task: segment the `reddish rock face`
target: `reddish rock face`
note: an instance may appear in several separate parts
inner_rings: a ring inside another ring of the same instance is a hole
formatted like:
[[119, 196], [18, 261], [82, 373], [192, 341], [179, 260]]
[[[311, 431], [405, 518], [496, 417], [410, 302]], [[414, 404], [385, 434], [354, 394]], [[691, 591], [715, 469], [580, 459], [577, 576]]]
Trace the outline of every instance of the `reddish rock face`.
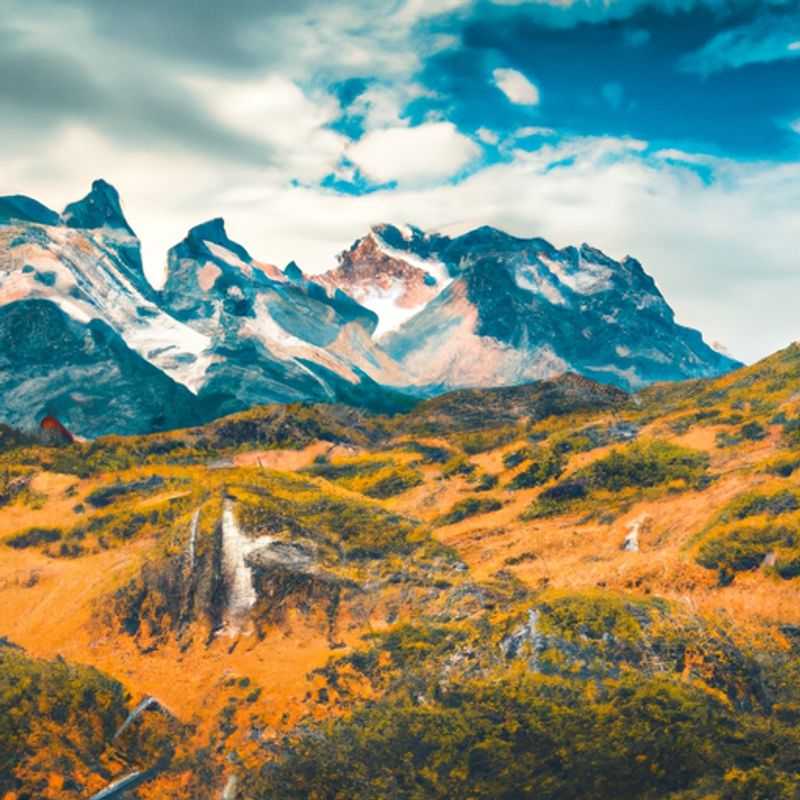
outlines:
[[[315, 277], [317, 281], [332, 288], [339, 288], [356, 298], [368, 288], [388, 289], [396, 281], [400, 281], [404, 291], [403, 295], [416, 293], [431, 294], [430, 288], [426, 293], [424, 281], [425, 271], [389, 254], [379, 248], [373, 236], [367, 236], [362, 239], [351, 249], [343, 252], [339, 257], [340, 267]], [[419, 303], [419, 298], [412, 299]]]
[[74, 437], [66, 427], [55, 417], [48, 415], [41, 420], [40, 425], [40, 429], [55, 438], [58, 438], [69, 443], [74, 443]]
[[[397, 327], [420, 310], [442, 290], [445, 281], [449, 282], [443, 267], [435, 262], [425, 262], [410, 253], [406, 261], [400, 253], [395, 254], [373, 232], [359, 240], [349, 249], [338, 255], [339, 267], [312, 277], [329, 290], [340, 289], [362, 305], [378, 314], [381, 321], [376, 336]], [[432, 274], [427, 268], [443, 273]], [[411, 263], [413, 259], [421, 264]]]

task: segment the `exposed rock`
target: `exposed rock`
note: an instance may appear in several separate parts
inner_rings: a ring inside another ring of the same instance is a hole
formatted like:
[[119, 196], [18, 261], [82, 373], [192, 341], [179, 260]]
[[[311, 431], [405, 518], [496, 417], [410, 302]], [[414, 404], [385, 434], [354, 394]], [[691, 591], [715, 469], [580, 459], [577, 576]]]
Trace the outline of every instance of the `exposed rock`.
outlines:
[[626, 524], [627, 532], [621, 549], [628, 552], [639, 552], [640, 548], [640, 535], [650, 520], [649, 515], [643, 514]]
[[134, 771], [116, 780], [99, 792], [93, 795], [89, 800], [123, 800], [127, 797], [131, 797], [128, 793], [155, 776], [156, 772], [152, 770], [146, 771]]
[[43, 418], [39, 425], [40, 429], [47, 438], [57, 442], [70, 444], [74, 442], [74, 437], [64, 425], [54, 416], [48, 415]]
[[[50, 301], [31, 298], [0, 306], [0, 395], [3, 399], [1, 414], [5, 421], [23, 429], [36, 429], [43, 417], [51, 417], [67, 428], [91, 437], [109, 433], [133, 434], [197, 423], [203, 418], [197, 400], [188, 390], [130, 349], [114, 330], [98, 319], [85, 323], [78, 322]], [[52, 422], [50, 430], [58, 430]]]
[[391, 356], [405, 366], [417, 386], [433, 388], [516, 384], [573, 371], [630, 390], [656, 381], [711, 376], [733, 369], [738, 363], [708, 347], [698, 332], [675, 324], [673, 312], [651, 278], [634, 258], [616, 261], [588, 245], [558, 249], [541, 239], [521, 239], [485, 226], [453, 239], [439, 236], [431, 253], [459, 276], [423, 310], [387, 337], [384, 345]]
[[528, 613], [528, 621], [501, 642], [501, 649], [505, 658], [511, 660], [520, 657], [525, 650], [528, 657], [528, 665], [532, 671], [539, 671], [539, 655], [547, 647], [547, 640], [538, 632], [538, 625], [540, 613], [538, 609], [531, 609]]
[[236, 800], [238, 797], [238, 779], [235, 774], [231, 774], [227, 779], [221, 796], [221, 800]]
[[760, 566], [761, 569], [765, 569], [776, 566], [777, 561], [777, 554], [773, 551], [766, 554], [763, 559]]
[[241, 530], [234, 514], [232, 500], [226, 499], [224, 503], [222, 521], [222, 573], [226, 588], [227, 600], [224, 618], [224, 633], [235, 635], [240, 632], [249, 613], [257, 601], [252, 569], [247, 560], [247, 555], [256, 550], [270, 544], [274, 539], [270, 536], [263, 536], [251, 541]]
[[174, 715], [157, 699], [151, 696], [146, 696], [133, 709], [123, 723], [115, 733], [112, 740], [115, 740], [122, 736], [129, 728], [138, 722], [142, 715], [148, 712], [153, 712], [158, 713], [170, 718], [174, 719]]

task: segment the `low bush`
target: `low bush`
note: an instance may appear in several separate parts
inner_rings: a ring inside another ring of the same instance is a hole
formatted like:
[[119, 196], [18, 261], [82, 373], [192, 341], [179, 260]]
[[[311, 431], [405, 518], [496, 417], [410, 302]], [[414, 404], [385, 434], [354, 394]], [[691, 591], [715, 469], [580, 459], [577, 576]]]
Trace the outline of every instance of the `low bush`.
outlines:
[[496, 511], [502, 508], [502, 503], [498, 500], [494, 498], [484, 498], [470, 497], [459, 501], [445, 514], [438, 518], [437, 525], [448, 525], [457, 523], [469, 517]]
[[542, 485], [553, 479], [557, 478], [562, 474], [564, 467], [564, 458], [554, 450], [539, 450], [532, 455], [532, 463], [514, 477], [507, 485], [509, 489], [514, 490], [527, 489]]
[[275, 762], [250, 779], [249, 791], [254, 797], [313, 798], [358, 797], [370, 800], [389, 797], [408, 798], [495, 800], [611, 800], [670, 796], [706, 779], [721, 787], [739, 756], [744, 764], [761, 746], [757, 740], [746, 746], [731, 712], [721, 701], [694, 687], [663, 677], [626, 679], [599, 683], [589, 691], [579, 682], [513, 673], [442, 688], [421, 700], [418, 691], [399, 692], [367, 706], [348, 719], [323, 723], [314, 735], [293, 739]]
[[14, 536], [7, 540], [7, 544], [16, 549], [22, 549], [30, 547], [34, 547], [59, 541], [62, 537], [63, 533], [60, 529], [50, 528], [32, 527]]
[[635, 443], [623, 448], [614, 450], [606, 457], [594, 462], [576, 475], [585, 479], [590, 488], [617, 492], [629, 487], [650, 488], [675, 481], [683, 484], [687, 487], [702, 488], [709, 461], [708, 456], [704, 453], [660, 440], [651, 440], [643, 443]]
[[567, 479], [543, 491], [523, 515], [523, 519], [533, 519], [566, 513], [598, 493], [606, 492], [615, 494], [635, 490], [647, 490], [668, 487], [678, 490], [704, 487], [709, 480], [707, 475], [708, 459], [706, 454], [660, 440], [651, 440], [644, 442], [635, 442], [623, 448], [613, 450], [606, 456], [577, 471]]
[[710, 569], [724, 569], [735, 571], [751, 570], [759, 567], [767, 554], [778, 548], [795, 548], [798, 543], [797, 531], [787, 527], [770, 525], [764, 526], [746, 525], [712, 535], [701, 545], [697, 557], [698, 564]]

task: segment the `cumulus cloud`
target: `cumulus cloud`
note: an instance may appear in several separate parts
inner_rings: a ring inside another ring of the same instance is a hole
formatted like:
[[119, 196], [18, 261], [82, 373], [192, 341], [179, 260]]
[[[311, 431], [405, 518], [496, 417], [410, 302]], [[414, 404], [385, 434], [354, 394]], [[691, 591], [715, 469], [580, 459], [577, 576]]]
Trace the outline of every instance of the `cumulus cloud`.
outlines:
[[538, 105], [540, 101], [540, 94], [537, 86], [530, 82], [526, 76], [517, 70], [506, 68], [495, 68], [492, 74], [496, 86], [513, 103], [523, 105]]
[[[445, 89], [420, 70], [432, 54], [473, 57], [465, 32], [450, 20], [478, 19], [491, 3], [468, 0], [323, 2], [318, 0], [187, 0], [110, 3], [105, 0], [5, 0], [9, 10], [0, 21], [0, 119], [2, 192], [25, 192], [56, 208], [85, 194], [93, 177], [104, 177], [119, 187], [127, 216], [143, 242], [146, 270], [156, 283], [162, 278], [166, 251], [198, 222], [222, 214], [230, 233], [258, 257], [281, 266], [293, 258], [311, 272], [333, 267], [335, 254], [377, 221], [403, 221], [452, 233], [489, 223], [521, 236], [544, 236], [560, 246], [587, 240], [617, 257], [631, 252], [654, 275], [681, 319], [728, 345], [738, 357], [755, 359], [797, 336], [795, 303], [800, 287], [794, 232], [800, 228], [800, 163], [734, 161], [693, 151], [688, 140], [660, 138], [658, 152], [640, 138], [568, 136], [569, 121], [555, 116], [528, 127], [539, 100], [538, 86], [517, 69], [499, 69], [492, 77], [512, 103], [503, 102], [487, 82], [487, 68], [520, 61], [497, 54], [476, 66], [474, 80], [489, 103], [466, 120], [457, 95], [468, 79], [462, 74]], [[578, 24], [618, 20], [614, 35], [629, 57], [650, 41], [626, 20], [645, 7], [677, 12], [703, 4], [716, 8], [723, 28], [732, 4], [718, 0], [505, 0], [509, 15], [492, 11], [502, 24], [522, 11], [534, 25], [566, 30]], [[680, 81], [694, 81], [712, 65], [741, 63], [742, 43], [751, 35], [755, 55], [800, 55], [800, 33], [786, 25], [786, 37], [771, 40], [775, 26], [759, 31], [741, 15], [729, 39], [717, 41]], [[397, 186], [360, 196], [341, 194], [322, 186], [330, 173], [353, 183], [360, 177]], [[791, 144], [790, 125], [800, 135], [797, 107], [786, 105], [764, 119]], [[599, 91], [614, 75], [592, 76], [585, 89], [595, 116], [604, 105]], [[332, 87], [353, 77], [365, 88], [345, 109]], [[623, 95], [606, 87], [607, 101], [637, 99], [632, 75]], [[362, 131], [338, 124], [343, 114], [360, 118]], [[549, 101], [548, 73], [535, 72]], [[502, 160], [487, 166], [480, 143], [493, 145], [486, 157]], [[770, 2], [775, 17], [792, 4]]]
[[412, 127], [398, 127], [382, 129], [370, 132], [348, 148], [347, 157], [370, 179], [379, 183], [396, 182], [401, 185], [424, 185], [451, 177], [480, 155], [481, 149], [473, 140], [462, 134], [451, 122], [431, 122]]
[[271, 152], [282, 170], [299, 180], [308, 181], [319, 180], [334, 168], [341, 156], [348, 140], [326, 127], [342, 113], [338, 101], [322, 90], [308, 96], [294, 81], [280, 75], [270, 74], [259, 78], [233, 81], [214, 78], [187, 78], [184, 83], [196, 100], [221, 127], [253, 142], [261, 142]]
[[[171, 154], [121, 144], [81, 127], [63, 129], [44, 149], [21, 150], [4, 167], [4, 179], [57, 209], [85, 193], [92, 177], [104, 176], [118, 186], [130, 222], [143, 239], [147, 271], [157, 283], [161, 276], [167, 248], [181, 239], [190, 226], [215, 215], [225, 216], [229, 232], [259, 258], [282, 266], [293, 258], [308, 271], [317, 272], [335, 266], [335, 255], [376, 222], [405, 221], [454, 234], [487, 223], [521, 236], [543, 236], [559, 246], [589, 241], [618, 259], [628, 253], [640, 259], [654, 277], [683, 322], [701, 328], [708, 338], [724, 342], [738, 358], [755, 359], [797, 338], [795, 299], [800, 292], [794, 231], [800, 229], [800, 164], [739, 163], [708, 155], [671, 150], [651, 152], [646, 142], [634, 139], [583, 137], [547, 144], [533, 150], [515, 149], [509, 161], [478, 170], [460, 182], [429, 185], [430, 171], [421, 176], [413, 158], [398, 161], [412, 176], [397, 189], [351, 197], [310, 185], [286, 185], [283, 174], [271, 167], [257, 172], [245, 165], [223, 165], [191, 152]], [[431, 140], [412, 142], [404, 137], [429, 136], [425, 126], [388, 130], [406, 140], [391, 155], [402, 156], [402, 149], [426, 152]], [[376, 180], [397, 178], [386, 159], [386, 149], [376, 149]], [[447, 157], [454, 128], [448, 125], [437, 145], [438, 155]], [[769, 308], [769, 325], [758, 314], [743, 314], [742, 309]], [[711, 170], [711, 179], [699, 177], [696, 169]], [[447, 171], [460, 168], [456, 158]]]

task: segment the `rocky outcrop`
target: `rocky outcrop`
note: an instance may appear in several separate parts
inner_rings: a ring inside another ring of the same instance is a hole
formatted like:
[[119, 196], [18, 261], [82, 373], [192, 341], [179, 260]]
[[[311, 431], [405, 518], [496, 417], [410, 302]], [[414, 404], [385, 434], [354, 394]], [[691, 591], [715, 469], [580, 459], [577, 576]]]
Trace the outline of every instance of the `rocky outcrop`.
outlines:
[[335, 269], [313, 277], [314, 281], [330, 290], [344, 292], [375, 314], [374, 335], [378, 338], [397, 328], [420, 311], [453, 280], [445, 265], [433, 258], [424, 258], [409, 250], [398, 249], [388, 244], [384, 236], [396, 240], [391, 234], [397, 230], [389, 226], [377, 226], [368, 234], [338, 256], [339, 266]]
[[541, 603], [528, 611], [528, 619], [513, 629], [500, 643], [501, 653], [506, 660], [524, 660], [531, 670], [547, 675], [559, 675], [588, 680], [615, 678], [632, 669], [646, 675], [679, 674], [696, 679], [725, 694], [739, 709], [770, 708], [770, 697], [764, 686], [759, 665], [738, 647], [725, 632], [696, 617], [687, 615], [657, 604], [611, 602], [600, 597], [567, 596], [551, 603]]
[[1, 414], [6, 422], [23, 429], [36, 430], [43, 418], [51, 417], [67, 428], [89, 436], [111, 433], [132, 434], [196, 424], [204, 419], [198, 401], [187, 388], [175, 382], [128, 347], [120, 336], [105, 323], [97, 319], [84, 323], [75, 320], [53, 303], [42, 299], [28, 299], [0, 306], [0, 394], [3, 398]]
[[264, 636], [269, 627], [284, 622], [289, 608], [295, 608], [308, 615], [320, 612], [328, 636], [333, 640], [337, 613], [343, 589], [357, 590], [357, 584], [342, 580], [322, 566], [310, 541], [287, 541], [284, 537], [262, 532], [255, 535], [241, 526], [234, 499], [224, 498], [213, 532], [202, 532], [201, 516], [209, 510], [195, 510], [185, 533], [186, 545], [176, 556], [145, 564], [139, 575], [114, 595], [110, 608], [99, 610], [105, 623], [132, 637], [144, 652], [159, 647], [171, 636], [188, 642], [195, 635], [197, 622], [205, 629], [210, 639], [223, 636], [235, 639], [244, 635]]
[[642, 514], [627, 524], [627, 533], [623, 542], [622, 550], [629, 552], [639, 552], [640, 548], [640, 535], [651, 519], [648, 514]]
[[103, 789], [92, 796], [89, 800], [121, 800], [137, 787], [154, 777], [156, 773], [155, 771], [134, 771], [122, 777], [117, 779]]

